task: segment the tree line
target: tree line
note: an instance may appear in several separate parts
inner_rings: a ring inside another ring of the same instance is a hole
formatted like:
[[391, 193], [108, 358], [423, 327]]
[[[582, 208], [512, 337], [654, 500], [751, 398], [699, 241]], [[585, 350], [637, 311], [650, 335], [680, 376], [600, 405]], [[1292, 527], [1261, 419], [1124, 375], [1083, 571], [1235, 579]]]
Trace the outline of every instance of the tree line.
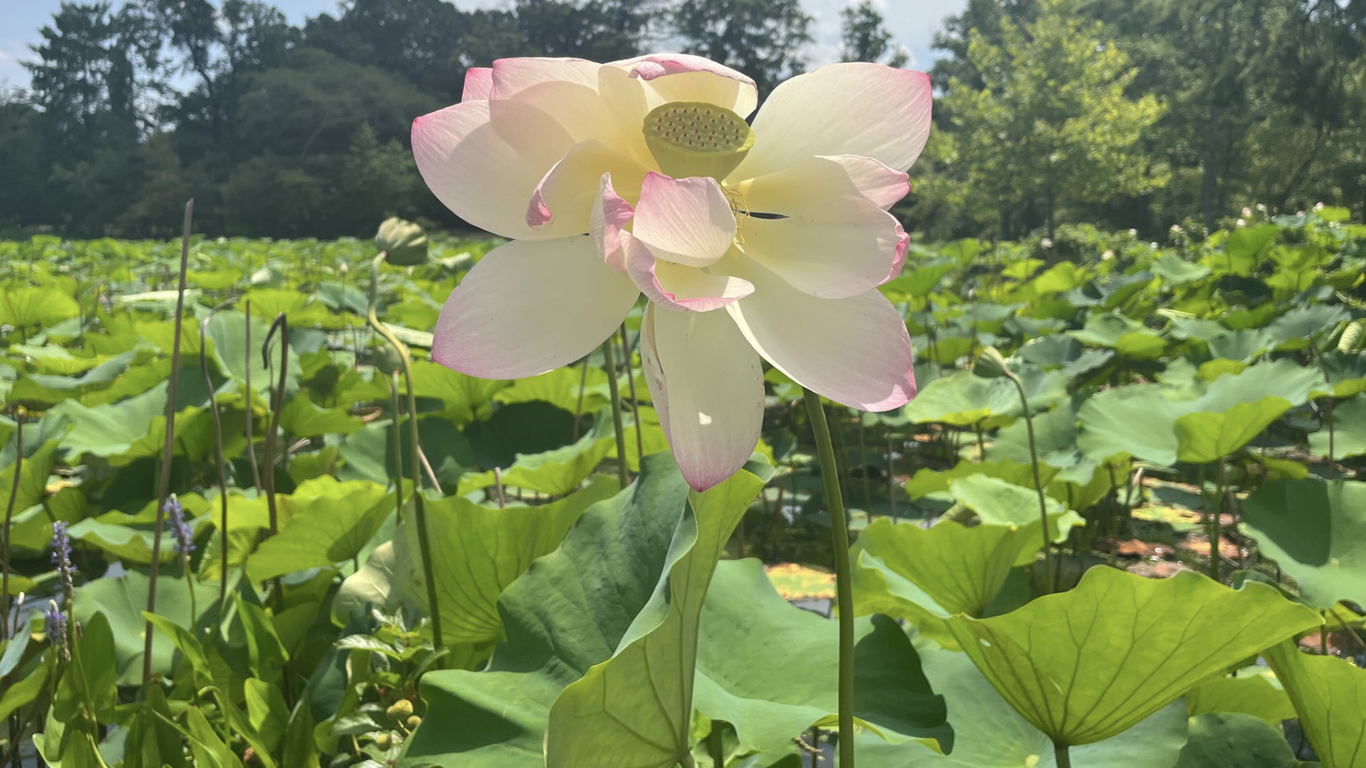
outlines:
[[[572, 56], [605, 61], [668, 48], [704, 55], [754, 76], [763, 97], [784, 79], [808, 69], [812, 19], [797, 0], [515, 0], [508, 9], [463, 11], [442, 0], [354, 0], [294, 27], [277, 8], [260, 0], [131, 0], [62, 4], [28, 58], [31, 86], [0, 92], [0, 231], [17, 233], [40, 226], [74, 236], [156, 236], [174, 233], [185, 198], [196, 197], [197, 228], [209, 234], [288, 237], [364, 235], [385, 216], [400, 215], [443, 228], [461, 225], [425, 190], [407, 147], [411, 118], [459, 100], [465, 70], [508, 56]], [[1155, 239], [1170, 226], [1212, 227], [1251, 204], [1289, 211], [1322, 202], [1366, 209], [1364, 0], [970, 0], [964, 12], [947, 20], [935, 40], [936, 130], [913, 174], [913, 193], [896, 209], [910, 229], [933, 237], [1051, 235], [1061, 222], [1091, 222], [1103, 228], [1136, 228]], [[904, 65], [908, 58], [871, 4], [865, 0], [842, 11], [843, 58]]]

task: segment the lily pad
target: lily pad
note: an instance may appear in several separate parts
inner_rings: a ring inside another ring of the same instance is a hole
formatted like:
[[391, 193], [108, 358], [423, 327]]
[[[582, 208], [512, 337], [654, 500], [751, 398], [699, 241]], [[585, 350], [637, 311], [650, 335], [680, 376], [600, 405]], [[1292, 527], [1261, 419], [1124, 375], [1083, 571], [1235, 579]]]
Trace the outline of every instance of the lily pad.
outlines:
[[960, 644], [997, 689], [1019, 713], [1056, 742], [1072, 746], [1097, 742], [1117, 735], [1173, 701], [1207, 677], [1279, 641], [1318, 626], [1320, 617], [1308, 607], [1287, 601], [1274, 589], [1254, 582], [1235, 592], [1189, 570], [1165, 580], [1149, 580], [1105, 566], [1090, 569], [1073, 591], [1042, 597], [1008, 614], [988, 619], [953, 618], [947, 623]]
[[329, 476], [309, 482], [308, 489], [327, 489], [331, 498], [328, 504], [312, 504], [293, 511], [282, 525], [278, 534], [265, 540], [247, 561], [247, 573], [252, 581], [265, 581], [282, 575], [312, 568], [329, 566], [350, 559], [359, 554], [394, 507], [393, 496], [385, 487], [364, 481], [338, 483]]
[[[1017, 389], [1008, 378], [985, 379], [974, 375], [969, 371], [961, 371], [929, 383], [904, 409], [905, 417], [913, 423], [937, 422], [960, 427], [968, 427], [993, 417], [1004, 417], [1006, 423], [1023, 414]], [[1047, 410], [1066, 397], [1066, 380], [1061, 373], [1028, 366], [1019, 372], [1032, 412]]]
[[1295, 756], [1280, 730], [1260, 719], [1246, 714], [1220, 712], [1190, 717], [1188, 741], [1175, 768], [1293, 768], [1296, 764]]

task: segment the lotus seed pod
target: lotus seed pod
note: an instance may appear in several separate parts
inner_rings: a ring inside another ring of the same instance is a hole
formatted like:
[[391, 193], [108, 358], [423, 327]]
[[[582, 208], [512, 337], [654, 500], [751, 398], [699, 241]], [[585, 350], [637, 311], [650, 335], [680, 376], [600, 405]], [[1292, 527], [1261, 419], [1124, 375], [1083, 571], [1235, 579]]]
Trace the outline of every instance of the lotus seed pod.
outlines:
[[975, 361], [972, 370], [973, 374], [982, 378], [993, 379], [1008, 375], [1005, 359], [996, 348], [989, 346], [984, 348]]
[[712, 104], [688, 102], [671, 102], [653, 109], [644, 120], [643, 133], [647, 145], [663, 173], [674, 178], [709, 177], [721, 181], [740, 164], [754, 143], [754, 131], [739, 115], [727, 109]]
[[1338, 344], [1338, 351], [1344, 353], [1349, 353], [1354, 351], [1358, 345], [1362, 336], [1363, 326], [1363, 321], [1356, 321], [1348, 325], [1344, 330]]
[[374, 745], [380, 749], [386, 750], [390, 748], [393, 742], [391, 734], [383, 731], [374, 737]]
[[405, 699], [401, 699], [389, 707], [385, 713], [392, 719], [396, 721], [402, 721], [413, 715], [413, 706], [411, 702]]
[[416, 715], [412, 715], [406, 719], [406, 726], [410, 731], [415, 729], [422, 723], [422, 718]]
[[376, 368], [386, 375], [403, 371], [403, 361], [401, 355], [389, 343], [385, 343], [375, 349], [373, 356], [373, 361]]
[[386, 220], [381, 224], [375, 238], [375, 244], [377, 249], [386, 253], [388, 262], [397, 266], [414, 266], [424, 263], [427, 258], [428, 240], [421, 226], [412, 222], [395, 217]]

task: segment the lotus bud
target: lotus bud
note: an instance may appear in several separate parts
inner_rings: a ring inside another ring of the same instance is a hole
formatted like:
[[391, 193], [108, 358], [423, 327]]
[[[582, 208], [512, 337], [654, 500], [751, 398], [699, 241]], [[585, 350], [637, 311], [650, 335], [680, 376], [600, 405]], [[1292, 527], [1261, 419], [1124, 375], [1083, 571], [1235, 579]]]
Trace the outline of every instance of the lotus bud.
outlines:
[[975, 361], [972, 368], [972, 373], [980, 378], [993, 379], [1009, 375], [1004, 358], [996, 348], [989, 346], [984, 348]]
[[413, 706], [411, 702], [405, 699], [401, 699], [389, 707], [386, 711], [386, 715], [393, 720], [400, 722], [413, 715]]
[[395, 217], [386, 220], [381, 224], [375, 238], [376, 249], [387, 253], [387, 262], [397, 266], [415, 266], [423, 263], [427, 260], [428, 240], [421, 226], [412, 222]]
[[404, 371], [402, 356], [392, 345], [386, 343], [374, 350], [373, 361], [376, 368], [386, 375]]

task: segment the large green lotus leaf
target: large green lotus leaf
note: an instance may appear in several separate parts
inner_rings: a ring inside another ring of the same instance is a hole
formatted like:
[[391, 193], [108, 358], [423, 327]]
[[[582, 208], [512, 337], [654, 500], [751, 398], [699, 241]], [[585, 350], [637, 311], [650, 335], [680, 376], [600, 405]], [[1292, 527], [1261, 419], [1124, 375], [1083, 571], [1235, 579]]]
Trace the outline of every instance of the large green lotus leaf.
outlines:
[[538, 401], [548, 402], [570, 413], [595, 413], [611, 404], [598, 390], [609, 381], [607, 375], [602, 369], [590, 366], [587, 372], [587, 381], [583, 390], [582, 407], [580, 407], [580, 382], [584, 379], [581, 365], [557, 369], [538, 376], [513, 381], [510, 386], [500, 390], [492, 397], [495, 401], [505, 404]]
[[[43, 442], [37, 451], [25, 456], [21, 466], [12, 458], [0, 473], [0, 503], [8, 505], [13, 493], [15, 500], [13, 506], [14, 512], [21, 512], [41, 502], [46, 495], [46, 484], [56, 462], [58, 440], [50, 439]], [[15, 477], [17, 468], [19, 469], [18, 490], [15, 494]], [[29, 429], [25, 429], [25, 437], [32, 437]]]
[[[1335, 460], [1366, 454], [1366, 397], [1354, 397], [1348, 400], [1335, 404], [1333, 410], [1333, 429], [1331, 435], [1332, 450]], [[1318, 456], [1328, 456], [1330, 444], [1330, 432], [1326, 425], [1308, 436], [1310, 450]]]
[[[337, 320], [322, 301], [315, 301], [315, 297], [296, 290], [254, 288], [248, 292], [245, 298], [249, 299], [252, 315], [266, 322], [271, 322], [279, 313], [285, 313], [291, 327], [303, 327], [315, 325], [333, 326]], [[260, 338], [253, 332], [253, 342]]]
[[612, 657], [635, 619], [655, 594], [666, 564], [671, 541], [688, 499], [688, 487], [668, 453], [647, 457], [637, 481], [613, 498], [599, 503], [586, 511], [558, 549], [536, 561], [529, 570], [505, 589], [497, 601], [508, 641], [497, 649], [486, 671], [432, 671], [422, 677], [421, 694], [429, 708], [423, 722], [406, 744], [399, 765], [405, 768], [434, 764], [454, 768], [544, 768], [544, 743], [549, 711], [562, 690], [594, 666]]
[[[114, 636], [114, 659], [120, 685], [141, 685], [146, 623], [143, 612], [146, 608], [150, 585], [148, 576], [138, 571], [130, 571], [117, 578], [98, 579], [76, 588], [75, 613], [77, 621], [87, 623], [96, 612], [103, 612], [109, 620]], [[191, 615], [190, 587], [183, 578], [176, 578], [163, 570], [158, 577], [156, 613], [182, 626], [193, 626], [199, 617]], [[160, 633], [154, 633], [151, 670], [168, 678], [172, 676], [175, 647], [171, 639]], [[196, 580], [192, 583], [200, 616], [214, 606], [218, 593], [217, 584], [203, 584]]]
[[[114, 404], [90, 407], [73, 400], [64, 401], [50, 410], [45, 418], [64, 420], [72, 426], [61, 441], [61, 447], [68, 453], [68, 461], [73, 463], [83, 456], [91, 455], [105, 458], [114, 466], [125, 466], [141, 458], [160, 457], [165, 441], [165, 414], [168, 384], [164, 382], [146, 392]], [[201, 415], [201, 408], [192, 407], [179, 410], [175, 416], [174, 434], [178, 437], [185, 433], [193, 421]]]
[[1277, 341], [1266, 329], [1242, 329], [1234, 331], [1224, 331], [1208, 339], [1209, 352], [1214, 358], [1245, 362], [1250, 362], [1276, 347]]
[[1318, 626], [1321, 620], [1311, 608], [1285, 600], [1276, 589], [1253, 582], [1237, 592], [1186, 570], [1169, 579], [1151, 580], [1104, 566], [1090, 569], [1073, 591], [1042, 597], [1006, 615], [984, 619], [953, 617], [948, 623], [960, 645], [1017, 711], [1056, 742], [1076, 746], [1104, 740], [1120, 733], [1170, 703], [1208, 677], [1284, 639]]
[[1279, 726], [1282, 721], [1295, 717], [1295, 711], [1289, 697], [1275, 676], [1266, 667], [1250, 667], [1231, 677], [1220, 677], [1209, 680], [1190, 690], [1186, 695], [1188, 714], [1193, 717], [1211, 713], [1238, 713], [1255, 716], [1272, 725]]
[[54, 287], [33, 288], [8, 285], [0, 292], [0, 325], [8, 325], [20, 330], [32, 330], [35, 326], [50, 327], [80, 314], [80, 308], [73, 297]]
[[1219, 712], [1190, 717], [1188, 739], [1175, 768], [1293, 768], [1297, 763], [1293, 752], [1280, 729], [1248, 714]]
[[[264, 320], [254, 311], [251, 320], [251, 348], [246, 345], [246, 316], [237, 311], [223, 311], [215, 314], [205, 329], [210, 351], [222, 373], [244, 382], [249, 369], [253, 388], [259, 392], [267, 392], [278, 383], [279, 347], [280, 335], [272, 339], [270, 352], [272, 367], [268, 367], [262, 353], [270, 323]], [[288, 370], [286, 374], [286, 393], [292, 393], [298, 388], [299, 374], [303, 367], [292, 344], [288, 352]]]
[[[977, 514], [983, 525], [1012, 526], [1032, 533], [1042, 546], [1037, 492], [1001, 479], [982, 475], [970, 475], [952, 481], [949, 489], [954, 498]], [[1084, 524], [1082, 518], [1051, 497], [1045, 496], [1046, 513], [1049, 520], [1048, 539], [1056, 543], [1065, 540], [1073, 527]], [[1033, 561], [1035, 550], [1021, 550], [1014, 565], [1025, 565]]]
[[1181, 461], [1197, 464], [1214, 462], [1234, 453], [1256, 437], [1292, 406], [1281, 397], [1269, 396], [1250, 403], [1238, 403], [1218, 413], [1202, 412], [1186, 414], [1176, 419], [1173, 429], [1179, 444], [1177, 457]]
[[[913, 423], [937, 422], [962, 427], [971, 426], [991, 417], [1017, 417], [1023, 414], [1016, 386], [1008, 378], [985, 379], [974, 375], [969, 371], [961, 371], [929, 383], [904, 410], [905, 417]], [[1044, 411], [1066, 398], [1066, 378], [1058, 371], [1047, 371], [1031, 366], [1019, 372], [1032, 412]]]
[[[591, 474], [615, 446], [611, 418], [598, 418], [592, 429], [575, 443], [550, 451], [534, 454], [518, 454], [514, 463], [500, 475], [503, 485], [554, 495], [564, 495], [572, 492]], [[463, 496], [473, 491], [494, 486], [498, 479], [491, 470], [481, 474], [467, 474], [460, 479], [457, 494]]]
[[893, 301], [903, 301], [913, 297], [925, 296], [932, 292], [943, 276], [953, 269], [954, 262], [947, 260], [928, 263], [913, 268], [910, 272], [881, 285], [879, 289]]
[[[933, 493], [946, 492], [955, 480], [975, 475], [998, 478], [1010, 483], [1028, 488], [1033, 488], [1033, 470], [1030, 465], [1007, 460], [974, 463], [963, 461], [948, 470], [938, 471], [926, 468], [918, 470], [905, 487], [910, 498], [918, 499]], [[1041, 482], [1051, 483], [1060, 470], [1047, 464], [1039, 467]], [[1037, 512], [1037, 498], [1035, 498], [1035, 509]]]
[[[104, 551], [110, 561], [117, 560], [132, 564], [147, 565], [152, 561], [153, 531], [123, 525], [111, 524], [95, 519], [85, 519], [72, 526], [69, 531], [71, 538]], [[172, 546], [173, 540], [163, 535], [160, 561], [164, 564], [180, 557]]]
[[[8, 396], [8, 400], [34, 403], [55, 404], [68, 398], [81, 397], [90, 392], [110, 385], [134, 363], [140, 354], [131, 350], [115, 356], [91, 358], [99, 363], [85, 370], [79, 375], [52, 375], [40, 373], [24, 373], [15, 381]], [[63, 349], [59, 347], [44, 347], [41, 349]], [[74, 361], [82, 361], [86, 358], [73, 358]]]
[[466, 375], [432, 362], [414, 361], [413, 366], [413, 386], [416, 397], [435, 399], [442, 403], [441, 415], [462, 427], [472, 421], [489, 416], [493, 395], [508, 386], [510, 382], [486, 380]]
[[[756, 559], [720, 562], [703, 610], [697, 664], [695, 706], [703, 716], [731, 723], [745, 749], [775, 750], [815, 724], [834, 728], [837, 710], [838, 624], [791, 605], [779, 596]], [[937, 741], [945, 751], [952, 746], [943, 699], [935, 695], [920, 668], [920, 660], [904, 631], [888, 617], [876, 616], [855, 621], [855, 716], [863, 728], [896, 745], [911, 739]]]
[[1312, 339], [1332, 332], [1339, 323], [1350, 318], [1349, 313], [1341, 306], [1326, 304], [1316, 304], [1310, 306], [1294, 309], [1277, 318], [1268, 327], [1269, 334], [1282, 349], [1303, 349], [1309, 347]]
[[1161, 342], [1160, 336], [1154, 331], [1145, 327], [1142, 323], [1118, 313], [1107, 313], [1090, 316], [1082, 330], [1068, 331], [1067, 334], [1078, 340], [1092, 345], [1117, 348], [1125, 337], [1131, 334], [1146, 335]]
[[[505, 509], [482, 506], [460, 496], [426, 501], [426, 511], [431, 539], [432, 561], [445, 638], [454, 644], [500, 641], [504, 628], [496, 605], [502, 592], [531, 566], [532, 562], [557, 548], [573, 525], [591, 505], [615, 495], [620, 488], [617, 479], [600, 475], [583, 489], [553, 503], [537, 506], [510, 506]], [[425, 607], [428, 601], [421, 568], [412, 568], [412, 585], [404, 584], [401, 588], [405, 595]], [[412, 562], [418, 549], [416, 531], [409, 516], [404, 526], [404, 546], [399, 547], [399, 557]]]
[[1262, 553], [1273, 560], [1298, 583], [1302, 598], [1319, 609], [1331, 609], [1340, 599], [1366, 603], [1366, 483], [1344, 481], [1328, 482], [1308, 478], [1275, 481], [1267, 484], [1249, 496], [1244, 503], [1243, 523], [1246, 533], [1256, 539]]
[[1273, 224], [1264, 224], [1258, 226], [1237, 228], [1230, 232], [1224, 244], [1225, 254], [1212, 254], [1203, 261], [1220, 274], [1249, 275], [1270, 250], [1272, 244], [1280, 232], [1280, 228]]
[[1333, 350], [1321, 351], [1323, 365], [1327, 368], [1328, 381], [1331, 386], [1316, 390], [1315, 394], [1329, 394], [1340, 399], [1350, 398], [1366, 390], [1366, 355], [1355, 353], [1344, 353]]
[[1076, 443], [1083, 454], [1095, 461], [1103, 461], [1111, 457], [1125, 454], [1161, 465], [1170, 465], [1176, 462], [1179, 443], [1173, 429], [1175, 422], [1184, 412], [1184, 404], [1169, 399], [1159, 384], [1141, 384], [1109, 389], [1098, 393], [1085, 402], [1078, 413], [1080, 425]]
[[333, 601], [331, 615], [334, 623], [344, 626], [348, 617], [357, 609], [369, 604], [390, 612], [403, 605], [403, 599], [409, 589], [404, 580], [410, 578], [413, 570], [407, 558], [399, 559], [393, 540], [383, 542], [375, 548], [360, 569], [344, 579]]
[[1202, 279], [1210, 274], [1211, 268], [1183, 260], [1176, 254], [1169, 252], [1165, 252], [1152, 261], [1151, 270], [1170, 285], [1180, 285]]
[[1264, 655], [1282, 682], [1294, 705], [1299, 721], [1324, 768], [1366, 768], [1366, 671], [1345, 660], [1330, 656], [1304, 654], [1293, 642], [1285, 642], [1268, 649]]
[[1306, 403], [1313, 392], [1324, 387], [1322, 372], [1315, 367], [1301, 365], [1286, 357], [1278, 360], [1259, 363], [1236, 375], [1221, 376], [1212, 383], [1203, 395], [1191, 403], [1190, 412], [1221, 412], [1237, 404], [1256, 402], [1269, 395], [1286, 401], [1291, 407]]
[[[262, 581], [309, 568], [329, 566], [356, 557], [376, 532], [394, 506], [393, 496], [384, 486], [364, 481], [339, 483], [327, 476], [308, 483], [309, 488], [330, 487], [336, 490], [327, 504], [311, 503], [291, 511], [288, 519], [282, 522], [278, 535], [266, 539], [247, 560], [247, 572], [252, 581]], [[290, 500], [300, 499], [297, 490]]]
[[[366, 480], [382, 484], [390, 483], [394, 473], [394, 421], [386, 419], [369, 423], [344, 438], [337, 452], [342, 464], [337, 475], [344, 480]], [[461, 477], [475, 465], [476, 457], [469, 440], [449, 421], [443, 418], [419, 418], [419, 439], [425, 455], [443, 488], [456, 488]], [[398, 422], [400, 462], [406, 477], [413, 469], [408, 425], [405, 417]]]
[[611, 658], [588, 669], [583, 678], [567, 686], [551, 708], [545, 748], [546, 768], [673, 765], [690, 754], [694, 684], [700, 619], [704, 601], [719, 559], [731, 533], [765, 483], [744, 470], [724, 482], [704, 493], [693, 491], [670, 546], [664, 577], [649, 602], [639, 613]]
[[[871, 768], [1055, 768], [1053, 744], [1049, 737], [1018, 714], [974, 665], [966, 654], [944, 650], [925, 640], [916, 641], [924, 673], [936, 691], [944, 697], [955, 736], [953, 750], [945, 756], [916, 743], [895, 747], [874, 739], [860, 738], [858, 762]], [[1070, 749], [1072, 768], [1172, 768], [1186, 739], [1186, 712], [1183, 703], [1176, 701], [1111, 739]]]
[[[1076, 464], [1080, 459], [1076, 445], [1077, 431], [1077, 416], [1069, 403], [1063, 403], [1053, 410], [1033, 415], [1034, 443], [1040, 461], [1059, 468], [1065, 468]], [[1032, 461], [1030, 450], [1028, 425], [1022, 418], [1000, 430], [985, 451], [987, 458], [994, 460], [1007, 460], [1026, 465]]]
[[291, 399], [280, 412], [280, 427], [288, 434], [297, 437], [317, 437], [329, 434], [349, 435], [365, 427], [364, 422], [351, 416], [343, 409], [329, 409], [318, 406], [305, 395], [300, 394]]

